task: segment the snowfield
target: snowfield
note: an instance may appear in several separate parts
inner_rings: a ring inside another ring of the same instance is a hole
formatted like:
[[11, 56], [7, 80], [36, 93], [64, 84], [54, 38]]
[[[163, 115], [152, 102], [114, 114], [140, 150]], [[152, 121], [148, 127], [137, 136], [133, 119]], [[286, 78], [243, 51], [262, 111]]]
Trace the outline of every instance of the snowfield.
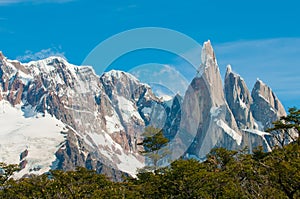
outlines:
[[28, 151], [28, 155], [22, 159], [27, 161], [26, 167], [14, 176], [19, 178], [26, 174], [41, 174], [48, 171], [51, 167], [54, 161], [56, 160], [55, 153], [64, 142], [65, 140], [64, 135], [61, 133], [65, 130], [65, 125], [60, 121], [48, 114], [44, 116], [40, 114], [26, 118], [23, 111], [21, 110], [21, 106], [12, 107], [9, 102], [2, 100], [0, 103], [0, 127], [1, 125], [0, 134], [0, 162], [4, 162], [8, 164], [18, 164], [22, 161], [20, 158], [20, 154], [26, 150]]

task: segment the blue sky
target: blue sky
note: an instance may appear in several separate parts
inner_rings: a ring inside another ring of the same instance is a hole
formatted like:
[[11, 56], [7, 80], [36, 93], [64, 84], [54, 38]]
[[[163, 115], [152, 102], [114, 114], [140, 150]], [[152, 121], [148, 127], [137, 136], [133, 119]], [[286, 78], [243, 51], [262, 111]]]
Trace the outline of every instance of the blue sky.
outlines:
[[[299, 97], [300, 79], [300, 3], [296, 0], [278, 0], [270, 1], [246, 0], [242, 1], [210, 0], [194, 0], [184, 1], [174, 0], [170, 1], [146, 0], [28, 0], [0, 0], [0, 50], [11, 59], [35, 59], [54, 54], [60, 54], [65, 56], [69, 62], [80, 65], [91, 50], [104, 40], [120, 32], [135, 28], [146, 27], [160, 27], [172, 29], [183, 33], [201, 43], [210, 39], [215, 49], [220, 68], [223, 76], [227, 64], [231, 64], [234, 71], [242, 75], [251, 89], [257, 77], [266, 82], [276, 93], [286, 107], [296, 106], [300, 107]], [[114, 63], [116, 67], [121, 65], [125, 71], [134, 65], [145, 63], [158, 62], [164, 64], [176, 64], [174, 56], [163, 52], [136, 52], [121, 58]]]

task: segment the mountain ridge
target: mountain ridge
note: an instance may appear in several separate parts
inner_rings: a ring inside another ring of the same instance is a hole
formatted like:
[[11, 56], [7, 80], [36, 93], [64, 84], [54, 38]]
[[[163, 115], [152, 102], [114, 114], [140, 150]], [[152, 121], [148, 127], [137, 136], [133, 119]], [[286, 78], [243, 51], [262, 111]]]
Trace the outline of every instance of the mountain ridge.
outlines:
[[[115, 180], [120, 180], [123, 172], [135, 176], [135, 169], [145, 166], [145, 159], [139, 154], [140, 149], [137, 143], [141, 141], [143, 131], [146, 126], [152, 125], [163, 129], [167, 137], [172, 139], [169, 147], [178, 154], [170, 155], [171, 159], [181, 155], [203, 159], [212, 148], [223, 147], [230, 149], [238, 149], [248, 146], [250, 151], [261, 144], [267, 152], [275, 142], [267, 133], [263, 133], [264, 129], [271, 126], [272, 122], [285, 114], [284, 108], [272, 90], [265, 84], [258, 82], [253, 88], [251, 94], [244, 81], [238, 74], [232, 72], [231, 67], [227, 68], [223, 85], [216, 57], [210, 41], [204, 43], [201, 56], [202, 63], [199, 67], [200, 74], [196, 75], [186, 92], [185, 96], [175, 96], [171, 103], [166, 103], [153, 94], [151, 87], [126, 72], [113, 70], [100, 76], [96, 74], [93, 68], [89, 66], [76, 66], [59, 57], [52, 57], [24, 64], [13, 60], [9, 60], [0, 53], [0, 102], [4, 103], [9, 102], [13, 108], [17, 106], [24, 113], [23, 117], [32, 118], [40, 114], [44, 116], [50, 115], [57, 123], [61, 122], [65, 125], [61, 145], [54, 145], [57, 149], [53, 156], [55, 160], [44, 165], [39, 165], [39, 157], [35, 157], [36, 165], [31, 164], [34, 160], [24, 156], [18, 163], [23, 165], [23, 170], [30, 171], [29, 174], [40, 174], [45, 167], [55, 169], [73, 170], [76, 166], [82, 166], [106, 174]], [[26, 138], [26, 133], [21, 129], [13, 128], [4, 132], [7, 136], [13, 132]], [[32, 154], [31, 150], [24, 148], [17, 153]], [[0, 143], [0, 147], [8, 147], [7, 143]], [[5, 112], [1, 115], [5, 118]], [[46, 139], [47, 135], [42, 134]], [[268, 118], [264, 117], [267, 113]], [[2, 157], [1, 161], [5, 161]]]

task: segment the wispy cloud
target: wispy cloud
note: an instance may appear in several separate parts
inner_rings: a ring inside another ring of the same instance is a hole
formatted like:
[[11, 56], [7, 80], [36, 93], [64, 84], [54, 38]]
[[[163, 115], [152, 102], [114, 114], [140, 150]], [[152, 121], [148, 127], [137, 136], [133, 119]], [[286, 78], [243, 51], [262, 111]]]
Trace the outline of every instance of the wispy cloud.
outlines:
[[63, 52], [61, 52], [61, 47], [59, 48], [53, 48], [43, 49], [40, 51], [35, 53], [29, 50], [26, 51], [25, 54], [26, 55], [18, 56], [16, 59], [22, 62], [26, 62], [38, 60], [47, 58], [51, 56], [56, 56], [63, 57], [65, 60], [65, 53]]
[[74, 1], [76, 0], [0, 0], [0, 6], [4, 6], [13, 4], [22, 3], [34, 3], [38, 4], [45, 3], [65, 3]]
[[151, 85], [158, 86], [163, 87], [167, 89], [175, 95], [177, 93], [181, 94], [183, 96], [189, 84], [188, 80], [173, 66], [169, 65], [154, 63], [150, 63], [146, 64], [143, 64], [136, 67], [132, 68], [129, 72], [139, 79], [140, 81]]

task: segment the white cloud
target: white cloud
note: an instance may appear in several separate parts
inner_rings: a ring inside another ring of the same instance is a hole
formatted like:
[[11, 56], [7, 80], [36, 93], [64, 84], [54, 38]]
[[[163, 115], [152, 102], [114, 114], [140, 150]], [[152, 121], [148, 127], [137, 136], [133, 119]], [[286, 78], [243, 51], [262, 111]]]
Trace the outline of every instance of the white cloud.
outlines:
[[34, 3], [38, 4], [45, 3], [65, 3], [73, 1], [76, 1], [74, 0], [0, 0], [0, 6], [11, 5], [11, 4], [24, 3]]
[[162, 64], [156, 63], [150, 63], [146, 64], [143, 64], [136, 67], [132, 68], [129, 72], [138, 78], [140, 81], [151, 85], [158, 86], [161, 88], [163, 87], [171, 92], [175, 95], [177, 93], [181, 94], [183, 96], [185, 93], [189, 84], [189, 81], [178, 71], [176, 67], [169, 65]]
[[41, 51], [35, 53], [29, 50], [26, 51], [25, 54], [26, 55], [18, 56], [16, 59], [22, 62], [27, 62], [37, 60], [43, 59], [47, 58], [51, 56], [55, 56], [64, 57], [62, 58], [66, 59], [64, 54], [65, 54], [64, 52], [60, 52], [61, 50], [61, 48], [50, 48], [46, 49], [42, 49]]

